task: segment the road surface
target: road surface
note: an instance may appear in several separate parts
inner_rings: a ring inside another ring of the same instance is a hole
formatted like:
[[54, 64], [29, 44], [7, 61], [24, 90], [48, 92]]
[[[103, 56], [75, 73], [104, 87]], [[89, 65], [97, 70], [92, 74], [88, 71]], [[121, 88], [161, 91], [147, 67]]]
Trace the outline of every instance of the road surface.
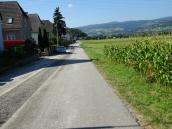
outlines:
[[[1, 123], [4, 123], [0, 129], [112, 129], [110, 128], [119, 129], [141, 129], [135, 119], [127, 109], [119, 98], [108, 85], [104, 79], [97, 70], [94, 65], [84, 52], [82, 48], [77, 47], [73, 54], [59, 56], [47, 57], [47, 60], [41, 62], [37, 62], [36, 64], [29, 66], [29, 73], [28, 70], [20, 74], [12, 81], [9, 84], [6, 84], [0, 88], [0, 117]], [[7, 85], [7, 89], [5, 86]]]

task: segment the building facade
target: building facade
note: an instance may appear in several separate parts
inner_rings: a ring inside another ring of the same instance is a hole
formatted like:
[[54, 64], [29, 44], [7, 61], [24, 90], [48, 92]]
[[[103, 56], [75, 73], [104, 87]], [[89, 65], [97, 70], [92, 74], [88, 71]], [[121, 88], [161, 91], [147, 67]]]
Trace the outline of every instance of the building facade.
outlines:
[[31, 38], [31, 26], [29, 20], [28, 14], [24, 11], [17, 1], [1, 1], [0, 4], [0, 10], [2, 17], [2, 28], [3, 36], [4, 40], [25, 40]]

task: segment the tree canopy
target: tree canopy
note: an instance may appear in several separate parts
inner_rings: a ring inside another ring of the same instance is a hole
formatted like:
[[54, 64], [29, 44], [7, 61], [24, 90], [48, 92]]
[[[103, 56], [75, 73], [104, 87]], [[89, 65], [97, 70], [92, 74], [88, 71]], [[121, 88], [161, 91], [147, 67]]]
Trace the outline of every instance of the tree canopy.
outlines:
[[67, 29], [67, 33], [69, 33], [72, 38], [78, 40], [76, 39], [87, 37], [87, 34], [78, 29], [74, 28], [69, 28]]
[[62, 43], [61, 42], [62, 35], [65, 35], [66, 33], [66, 24], [64, 20], [64, 18], [61, 12], [60, 13], [60, 8], [59, 7], [55, 9], [54, 15], [53, 19], [54, 17], [54, 33], [57, 34], [58, 38], [58, 42], [61, 46]]
[[44, 49], [44, 45], [43, 41], [44, 43], [43, 38], [41, 28], [39, 28], [38, 39], [38, 45], [42, 52]]

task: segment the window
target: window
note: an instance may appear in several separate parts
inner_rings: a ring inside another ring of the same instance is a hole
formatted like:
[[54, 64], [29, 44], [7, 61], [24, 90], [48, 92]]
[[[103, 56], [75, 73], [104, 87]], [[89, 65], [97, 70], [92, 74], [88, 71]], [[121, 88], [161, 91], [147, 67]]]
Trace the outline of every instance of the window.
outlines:
[[16, 39], [15, 34], [7, 34], [7, 40], [15, 40]]
[[13, 24], [13, 19], [14, 18], [10, 17], [8, 19], [8, 24]]

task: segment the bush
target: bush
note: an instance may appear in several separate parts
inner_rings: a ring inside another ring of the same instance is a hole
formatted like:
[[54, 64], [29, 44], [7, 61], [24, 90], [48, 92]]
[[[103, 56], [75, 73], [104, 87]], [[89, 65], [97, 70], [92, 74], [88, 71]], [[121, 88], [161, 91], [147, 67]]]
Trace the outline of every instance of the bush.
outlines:
[[26, 57], [34, 55], [35, 53], [36, 44], [34, 40], [32, 39], [27, 39], [23, 44], [15, 45], [12, 46], [7, 49], [2, 53], [0, 55], [0, 64], [1, 66], [5, 66], [13, 64], [14, 62], [19, 60], [22, 59], [26, 58]]
[[24, 45], [18, 45], [14, 46], [9, 49], [9, 53], [11, 53], [12, 57], [17, 59], [21, 59], [25, 57], [26, 53], [24, 49]]
[[35, 50], [37, 47], [35, 40], [31, 39], [27, 39], [25, 42], [25, 46], [24, 49], [26, 53], [27, 57], [28, 56], [35, 54]]
[[57, 45], [57, 38], [56, 37], [52, 37], [54, 38], [50, 39], [50, 45]]

